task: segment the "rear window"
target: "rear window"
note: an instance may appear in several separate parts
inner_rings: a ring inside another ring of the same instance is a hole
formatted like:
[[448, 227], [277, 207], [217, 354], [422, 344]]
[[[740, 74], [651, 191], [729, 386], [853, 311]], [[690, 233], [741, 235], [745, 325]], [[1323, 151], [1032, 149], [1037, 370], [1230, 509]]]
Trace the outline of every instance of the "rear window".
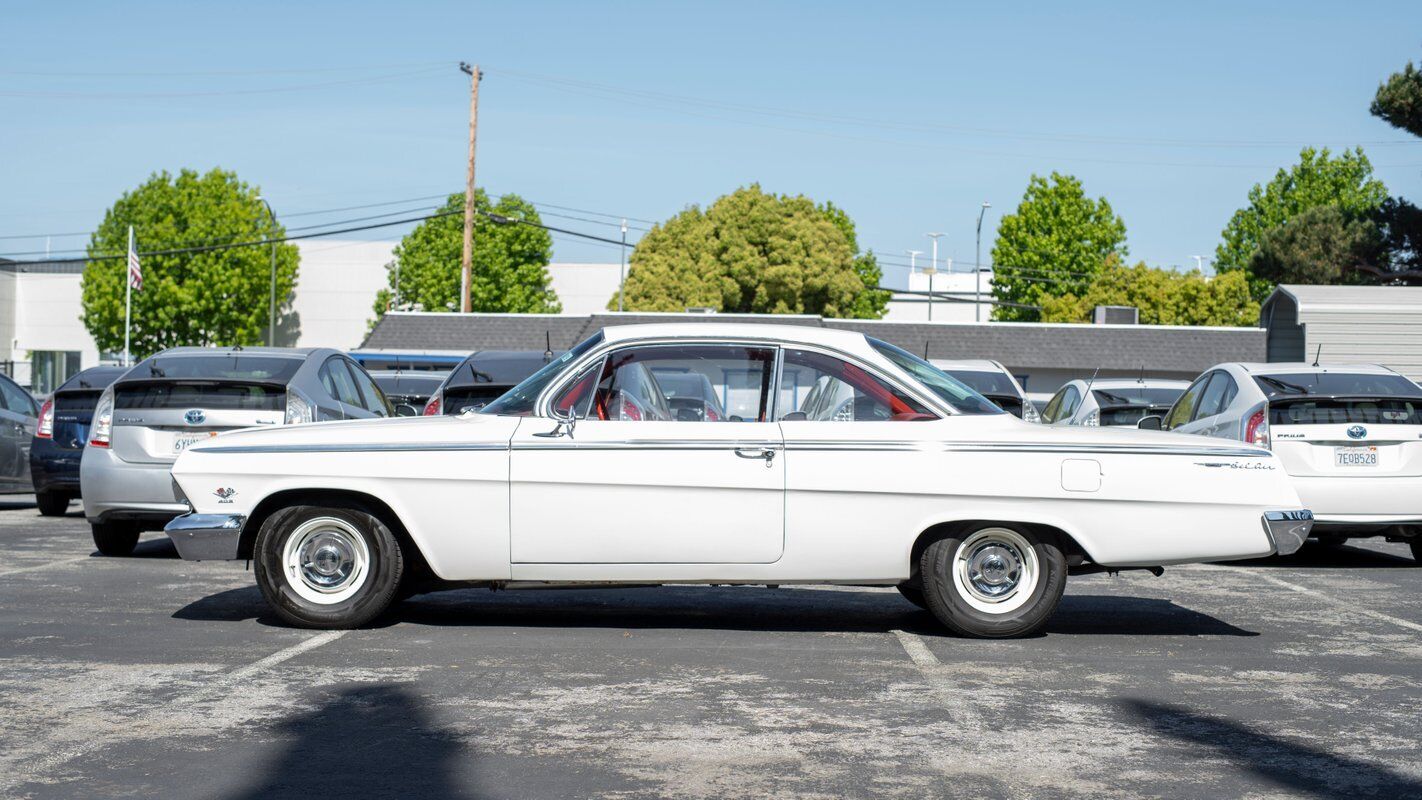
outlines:
[[444, 375], [437, 373], [429, 373], [422, 375], [412, 375], [407, 373], [398, 376], [392, 375], [373, 375], [374, 382], [388, 395], [395, 395], [404, 396], [418, 394], [427, 396], [433, 393], [444, 381]]
[[1012, 396], [1019, 396], [1018, 390], [1013, 384], [1009, 376], [999, 372], [976, 370], [949, 369], [944, 371], [949, 375], [967, 385], [979, 393], [985, 395]]
[[179, 379], [185, 378], [239, 380], [285, 384], [292, 378], [304, 363], [304, 358], [257, 355], [246, 355], [240, 352], [224, 354], [168, 356], [154, 356], [137, 365], [126, 376], [128, 380]]
[[469, 411], [480, 411], [488, 404], [501, 396], [506, 391], [506, 387], [500, 386], [471, 386], [456, 388], [446, 388], [442, 405], [445, 415], [456, 415]]
[[1422, 399], [1327, 399], [1289, 398], [1270, 402], [1269, 410], [1270, 424], [1275, 425], [1363, 424], [1393, 424], [1422, 425]]
[[115, 386], [115, 408], [120, 409], [154, 409], [193, 408], [235, 410], [284, 410], [285, 387], [260, 384], [164, 381], [139, 383], [122, 382]]
[[1402, 376], [1394, 374], [1368, 374], [1333, 372], [1309, 372], [1305, 373], [1285, 373], [1253, 376], [1256, 383], [1270, 401], [1279, 398], [1313, 396], [1323, 396], [1357, 398], [1385, 398], [1389, 397], [1422, 398], [1422, 388]]
[[57, 392], [53, 397], [55, 412], [74, 411], [87, 411], [91, 412], [96, 408], [101, 392], [97, 390], [72, 390], [63, 392]]
[[1131, 388], [1093, 389], [1093, 394], [1099, 406], [1103, 408], [1118, 407], [1169, 407], [1183, 394], [1183, 388]]

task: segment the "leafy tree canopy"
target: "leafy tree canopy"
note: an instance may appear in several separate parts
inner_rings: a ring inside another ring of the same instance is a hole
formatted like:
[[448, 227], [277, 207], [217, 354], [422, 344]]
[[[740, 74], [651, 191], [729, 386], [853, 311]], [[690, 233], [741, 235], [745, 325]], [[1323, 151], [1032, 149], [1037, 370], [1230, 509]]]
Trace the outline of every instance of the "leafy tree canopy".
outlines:
[[[1053, 172], [1049, 178], [1033, 175], [1016, 212], [1002, 217], [991, 254], [994, 267], [993, 292], [998, 301], [1038, 306], [1050, 297], [1085, 293], [1110, 256], [1127, 256], [1125, 224], [1104, 198], [1092, 199], [1087, 197], [1078, 178]], [[998, 306], [994, 316], [1000, 320], [1032, 321], [1039, 315], [1033, 309]]]
[[1249, 274], [1272, 285], [1281, 283], [1322, 284], [1372, 282], [1383, 259], [1382, 236], [1376, 224], [1370, 219], [1351, 216], [1338, 206], [1328, 205], [1309, 209], [1265, 233], [1249, 264]]
[[1137, 307], [1141, 324], [1232, 326], [1252, 326], [1258, 324], [1260, 305], [1250, 297], [1246, 277], [1240, 272], [1218, 274], [1211, 279], [1197, 270], [1185, 272], [1149, 267], [1143, 263], [1128, 268], [1114, 255], [1109, 258], [1098, 276], [1082, 295], [1068, 294], [1044, 297], [1041, 317], [1043, 322], [1089, 322], [1094, 308], [1099, 305], [1120, 305]]
[[[166, 171], [154, 174], [139, 187], [122, 195], [106, 213], [86, 248], [90, 259], [82, 279], [82, 321], [102, 351], [119, 352], [123, 348], [127, 267], [128, 227], [133, 226], [139, 252], [283, 238], [285, 229], [273, 223], [258, 196], [258, 189], [239, 180], [235, 173], [214, 169], [204, 174], [184, 168], [175, 177]], [[141, 257], [143, 287], [132, 294], [132, 353], [140, 357], [168, 347], [188, 345], [253, 345], [265, 342], [268, 323], [271, 264], [270, 245]], [[296, 321], [287, 301], [296, 282], [299, 255], [295, 246], [285, 242], [276, 246], [276, 285], [278, 301], [277, 343], [292, 343]]]
[[[534, 225], [496, 222], [481, 215], [475, 216], [472, 262], [471, 309], [477, 312], [556, 313], [562, 308], [551, 288], [547, 266], [551, 260], [552, 242], [549, 232]], [[394, 303], [397, 274], [399, 279], [398, 296], [401, 308], [419, 307], [427, 311], [459, 311], [462, 268], [464, 194], [452, 194], [439, 211], [444, 214], [424, 221], [402, 239], [394, 251], [394, 261], [387, 265], [388, 287], [379, 291], [373, 308], [379, 318]], [[483, 189], [476, 189], [475, 207], [506, 218], [541, 224], [541, 218], [531, 204], [514, 194], [506, 194], [491, 206]]]
[[1402, 71], [1392, 75], [1380, 86], [1370, 107], [1372, 114], [1393, 126], [1422, 138], [1422, 72], [1409, 62]]
[[[881, 275], [873, 253], [858, 254], [853, 223], [842, 210], [830, 204], [818, 206], [808, 197], [766, 194], [757, 183], [716, 199], [706, 210], [693, 206], [654, 227], [636, 244], [624, 288], [624, 308], [645, 311], [682, 311], [689, 307], [706, 307], [733, 313], [803, 313], [839, 317], [876, 318], [882, 315], [888, 293], [876, 291]], [[612, 296], [607, 307], [617, 308], [617, 295]]]
[[1386, 186], [1373, 176], [1371, 164], [1361, 149], [1345, 150], [1334, 158], [1328, 149], [1305, 148], [1301, 151], [1299, 163], [1288, 169], [1280, 169], [1267, 185], [1254, 185], [1248, 195], [1249, 205], [1236, 211], [1221, 235], [1223, 240], [1216, 250], [1215, 267], [1217, 272], [1244, 270], [1249, 277], [1252, 297], [1261, 301], [1274, 288], [1270, 281], [1249, 271], [1251, 261], [1267, 233], [1308, 210], [1322, 206], [1337, 206], [1349, 219], [1359, 219], [1373, 214], [1387, 198]]

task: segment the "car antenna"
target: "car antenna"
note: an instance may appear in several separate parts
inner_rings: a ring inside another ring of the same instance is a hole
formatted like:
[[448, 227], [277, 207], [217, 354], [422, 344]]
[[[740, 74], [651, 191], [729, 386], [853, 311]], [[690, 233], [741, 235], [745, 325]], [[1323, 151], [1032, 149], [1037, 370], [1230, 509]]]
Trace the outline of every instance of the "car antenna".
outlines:
[[1145, 382], [1144, 377], [1144, 368], [1143, 363], [1139, 369], [1138, 383], [1144, 385]]
[[1090, 392], [1092, 384], [1096, 378], [1100, 368], [1099, 369], [1099, 365], [1093, 372], [1091, 377], [1088, 380], [1085, 388], [1085, 392]]
[[1312, 365], [1314, 367], [1319, 367], [1319, 363], [1321, 355], [1322, 343], [1320, 342], [1316, 350], [1315, 358]]
[[924, 343], [923, 360], [928, 362], [929, 358], [929, 340], [926, 338]]
[[546, 364], [553, 359], [553, 352], [551, 348], [551, 332], [545, 329], [545, 345], [544, 358]]

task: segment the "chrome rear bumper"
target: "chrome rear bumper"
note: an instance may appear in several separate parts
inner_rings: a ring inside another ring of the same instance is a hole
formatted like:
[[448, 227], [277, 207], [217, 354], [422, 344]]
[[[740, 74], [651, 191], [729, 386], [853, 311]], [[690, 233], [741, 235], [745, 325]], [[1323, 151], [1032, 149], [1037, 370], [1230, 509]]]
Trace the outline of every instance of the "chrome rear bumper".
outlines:
[[202, 514], [188, 513], [171, 520], [164, 529], [184, 560], [237, 560], [241, 536], [246, 520], [246, 516], [234, 514]]
[[1299, 550], [1309, 535], [1314, 522], [1313, 513], [1306, 509], [1289, 511], [1267, 511], [1261, 519], [1265, 531], [1277, 555], [1289, 555]]

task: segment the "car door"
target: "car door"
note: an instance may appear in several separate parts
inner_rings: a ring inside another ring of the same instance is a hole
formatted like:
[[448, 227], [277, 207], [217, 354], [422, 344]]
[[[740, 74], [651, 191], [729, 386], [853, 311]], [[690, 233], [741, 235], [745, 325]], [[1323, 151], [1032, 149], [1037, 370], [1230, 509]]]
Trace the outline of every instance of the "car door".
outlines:
[[34, 434], [37, 410], [31, 397], [10, 379], [0, 375], [0, 491], [26, 491], [30, 490], [29, 469], [29, 454], [31, 438]]
[[[784, 541], [784, 443], [768, 409], [776, 348], [770, 346], [702, 343], [637, 344], [613, 351], [554, 390], [553, 408], [578, 417], [572, 431], [558, 428], [546, 417], [523, 418], [511, 442], [511, 556], [514, 578], [536, 578], [545, 575], [531, 564], [757, 564], [779, 560]], [[700, 373], [714, 386], [723, 416], [674, 413], [656, 382], [657, 371]]]

